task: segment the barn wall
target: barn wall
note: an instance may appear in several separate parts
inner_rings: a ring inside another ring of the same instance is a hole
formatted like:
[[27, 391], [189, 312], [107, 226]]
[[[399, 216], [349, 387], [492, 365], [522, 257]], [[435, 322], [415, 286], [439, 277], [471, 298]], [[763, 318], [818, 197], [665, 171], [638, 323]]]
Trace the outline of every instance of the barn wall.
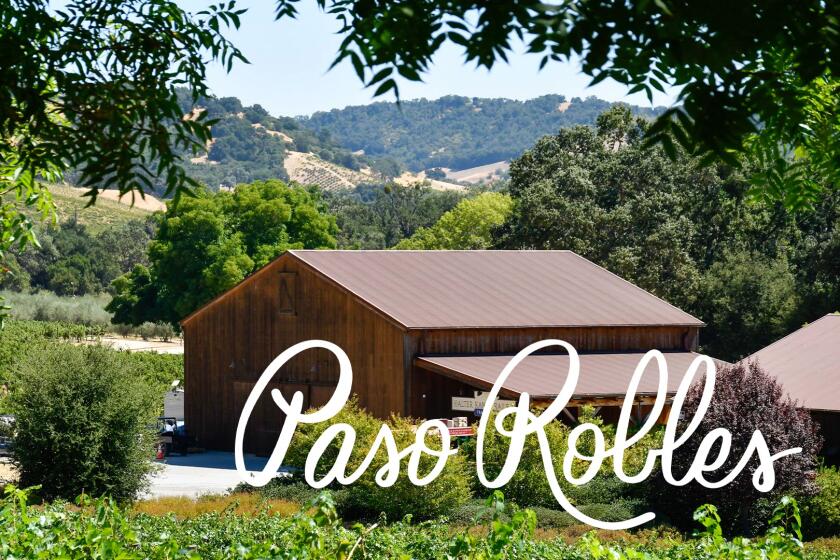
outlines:
[[840, 411], [811, 411], [812, 418], [818, 423], [821, 436], [823, 440], [823, 445], [820, 454], [828, 465], [840, 466]]
[[[579, 352], [606, 351], [647, 351], [653, 348], [664, 350], [696, 350], [699, 329], [695, 327], [593, 327], [589, 328], [550, 328], [435, 330], [409, 331], [406, 344], [406, 352], [412, 356], [442, 354], [465, 354], [516, 353], [533, 342], [546, 339], [560, 339], [571, 343]], [[412, 416], [431, 418], [465, 414], [451, 412], [451, 396], [470, 396], [476, 388], [427, 370], [410, 363], [410, 410]], [[554, 352], [558, 348], [548, 348]]]
[[[281, 352], [296, 343], [312, 339], [323, 339], [337, 344], [347, 353], [353, 367], [353, 392], [359, 395], [360, 403], [374, 414], [384, 417], [393, 411], [405, 412], [403, 332], [377, 313], [369, 309], [287, 253], [184, 324], [185, 354], [185, 412], [187, 428], [198, 437], [200, 446], [212, 449], [232, 449], [235, 431], [243, 405], [254, 384], [267, 365]], [[337, 361], [327, 350], [310, 350], [291, 361], [276, 374], [270, 387], [280, 389], [288, 401], [295, 390], [304, 393], [305, 406], [321, 406], [332, 396], [338, 373]], [[254, 411], [246, 433], [246, 449], [261, 452], [270, 450], [284, 421], [266, 391]]]
[[663, 350], [697, 350], [699, 327], [582, 327], [566, 328], [454, 329], [417, 330], [409, 332], [411, 351], [416, 355], [443, 354], [514, 353], [535, 341], [553, 338], [568, 341], [579, 351], [647, 351], [653, 348]]

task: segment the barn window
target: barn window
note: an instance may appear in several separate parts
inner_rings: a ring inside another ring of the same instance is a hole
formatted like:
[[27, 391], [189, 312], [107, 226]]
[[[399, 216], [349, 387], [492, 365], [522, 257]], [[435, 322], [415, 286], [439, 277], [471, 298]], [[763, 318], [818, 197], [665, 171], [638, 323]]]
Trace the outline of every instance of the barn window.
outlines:
[[282, 315], [296, 315], [295, 305], [296, 293], [296, 272], [279, 272], [279, 296], [278, 313]]

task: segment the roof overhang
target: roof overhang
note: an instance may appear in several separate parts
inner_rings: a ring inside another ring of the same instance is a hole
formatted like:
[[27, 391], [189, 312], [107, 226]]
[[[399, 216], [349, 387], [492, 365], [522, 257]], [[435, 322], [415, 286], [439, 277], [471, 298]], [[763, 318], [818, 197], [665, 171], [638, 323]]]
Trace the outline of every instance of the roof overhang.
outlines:
[[[583, 400], [590, 401], [623, 399], [637, 365], [645, 354], [641, 352], [626, 353], [594, 353], [580, 354], [580, 372], [572, 400], [579, 401]], [[525, 358], [510, 375], [500, 390], [500, 396], [507, 398], [516, 398], [523, 393], [528, 393], [532, 400], [550, 400], [555, 398], [567, 379], [569, 368], [569, 356], [565, 354], [534, 354]], [[510, 355], [460, 355], [456, 356], [420, 356], [414, 359], [415, 366], [465, 383], [480, 390], [488, 390], [493, 386], [502, 370], [514, 356]], [[691, 363], [700, 355], [692, 352], [664, 352], [667, 368], [666, 396], [673, 395]], [[636, 396], [645, 401], [656, 397], [659, 380], [654, 359], [648, 366], [645, 374], [640, 381]], [[720, 366], [725, 362], [715, 361]]]

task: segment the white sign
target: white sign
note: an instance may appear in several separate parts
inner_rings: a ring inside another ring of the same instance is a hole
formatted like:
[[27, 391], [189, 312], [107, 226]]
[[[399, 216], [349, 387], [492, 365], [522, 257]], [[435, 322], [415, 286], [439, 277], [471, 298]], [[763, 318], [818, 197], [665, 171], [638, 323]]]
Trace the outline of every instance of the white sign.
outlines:
[[[767, 492], [775, 486], [774, 462], [786, 456], [802, 452], [801, 448], [785, 449], [772, 454], [762, 432], [755, 431], [743, 455], [731, 471], [711, 481], [706, 480], [706, 473], [719, 471], [730, 455], [733, 435], [721, 426], [704, 435], [689, 471], [677, 479], [671, 469], [673, 453], [698, 429], [712, 398], [716, 370], [714, 362], [708, 356], [698, 355], [689, 367], [672, 401], [660, 447], [648, 450], [643, 468], [635, 475], [624, 472], [624, 453], [654, 428], [667, 402], [668, 372], [664, 354], [653, 349], [642, 357], [630, 381], [615, 430], [614, 444], [608, 448], [600, 426], [590, 423], [579, 424], [568, 434], [562, 472], [565, 481], [576, 486], [588, 483], [609, 459], [617, 479], [628, 484], [637, 484], [650, 477], [655, 466], [661, 463], [661, 476], [676, 488], [694, 481], [707, 488], [718, 488], [728, 485], [756, 458], [758, 465], [753, 469], [752, 484], [759, 492]], [[255, 486], [263, 486], [273, 479], [281, 465], [298, 424], [315, 424], [330, 421], [346, 404], [352, 390], [352, 367], [346, 353], [333, 342], [310, 340], [295, 345], [281, 353], [266, 369], [245, 402], [235, 436], [235, 464], [241, 480]], [[528, 394], [522, 394], [521, 405], [505, 408], [495, 416], [495, 432], [511, 440], [500, 472], [491, 480], [484, 469], [484, 442], [489, 415], [482, 415], [476, 435], [475, 466], [479, 482], [488, 489], [498, 488], [509, 482], [517, 468], [528, 436], [536, 435], [548, 484], [559, 505], [578, 521], [606, 530], [625, 530], [650, 522], [656, 516], [652, 511], [623, 521], [605, 521], [590, 517], [576, 508], [566, 497], [555, 470], [555, 450], [551, 450], [544, 428], [560, 414], [574, 393], [580, 371], [579, 356], [572, 345], [562, 340], [552, 339], [536, 342], [521, 350], [503, 369], [481, 408], [493, 409], [501, 403], [496, 397], [512, 372], [526, 357], [549, 346], [562, 346], [569, 354], [569, 370], [555, 400], [538, 415], [529, 410]], [[415, 486], [426, 486], [441, 473], [449, 457], [460, 450], [451, 447], [450, 431], [441, 420], [428, 420], [416, 427], [415, 442], [400, 450], [389, 425], [384, 423], [360, 466], [348, 474], [348, 464], [356, 439], [355, 429], [347, 423], [334, 423], [327, 427], [311, 447], [305, 463], [304, 478], [310, 486], [319, 490], [333, 483], [348, 485], [359, 479], [384, 447], [387, 462], [375, 474], [376, 483], [382, 487], [393, 486], [402, 471]], [[295, 392], [289, 403], [278, 389], [271, 390], [271, 397], [286, 417], [275, 447], [263, 471], [249, 472], [244, 463], [243, 442], [248, 420], [258, 400], [279, 368], [297, 354], [312, 348], [323, 348], [334, 354], [339, 361], [339, 378], [334, 394], [323, 408], [305, 413], [303, 392]], [[629, 434], [629, 422], [641, 379], [651, 361], [658, 363], [658, 389], [652, 412], [642, 427]], [[701, 367], [705, 366], [701, 399], [686, 428], [678, 425], [683, 403]], [[335, 444], [340, 449], [329, 471], [319, 479], [315, 472], [324, 454]], [[583, 452], [578, 449], [578, 441], [587, 431], [594, 435], [595, 449]], [[420, 473], [420, 458], [427, 455], [434, 459], [434, 467], [423, 477]], [[586, 471], [579, 476], [571, 470], [574, 460], [589, 462]], [[425, 439], [430, 432], [439, 434], [440, 447], [429, 448]], [[504, 423], [510, 416], [513, 430]]]
[[[475, 397], [452, 397], [452, 411], [466, 411], [473, 412], [478, 409], [484, 409], [487, 401], [487, 397], [486, 393], [477, 392]], [[494, 400], [492, 409], [497, 412], [505, 408], [516, 405], [516, 402], [511, 400]]]

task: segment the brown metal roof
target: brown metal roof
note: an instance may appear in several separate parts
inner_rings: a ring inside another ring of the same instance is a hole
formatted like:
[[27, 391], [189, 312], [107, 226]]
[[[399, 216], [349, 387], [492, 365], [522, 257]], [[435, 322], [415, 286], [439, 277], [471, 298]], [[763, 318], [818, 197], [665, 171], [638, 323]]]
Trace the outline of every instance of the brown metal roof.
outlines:
[[[580, 372], [574, 398], [623, 396], [626, 392], [630, 379], [644, 353], [605, 353], [601, 354], [580, 354]], [[567, 376], [569, 365], [569, 355], [549, 354], [538, 354], [526, 357], [509, 376], [504, 386], [505, 392], [517, 396], [525, 391], [533, 397], [553, 398], [561, 388]], [[502, 370], [512, 359], [514, 355], [484, 355], [480, 356], [421, 356], [414, 361], [418, 366], [475, 385], [479, 388], [489, 388], [495, 383]], [[668, 393], [675, 393], [690, 364], [698, 354], [687, 352], [665, 352], [668, 369]], [[657, 363], [650, 363], [641, 381], [637, 394], [655, 394], [658, 386]]]
[[840, 411], [840, 314], [827, 315], [781, 339], [748, 357], [743, 361], [757, 361], [762, 368], [777, 378], [792, 398], [796, 400], [805, 408], [815, 410]]
[[403, 326], [416, 329], [553, 326], [649, 326], [658, 325], [703, 326], [701, 321], [651, 294], [570, 251], [324, 251], [294, 250], [292, 254]]

